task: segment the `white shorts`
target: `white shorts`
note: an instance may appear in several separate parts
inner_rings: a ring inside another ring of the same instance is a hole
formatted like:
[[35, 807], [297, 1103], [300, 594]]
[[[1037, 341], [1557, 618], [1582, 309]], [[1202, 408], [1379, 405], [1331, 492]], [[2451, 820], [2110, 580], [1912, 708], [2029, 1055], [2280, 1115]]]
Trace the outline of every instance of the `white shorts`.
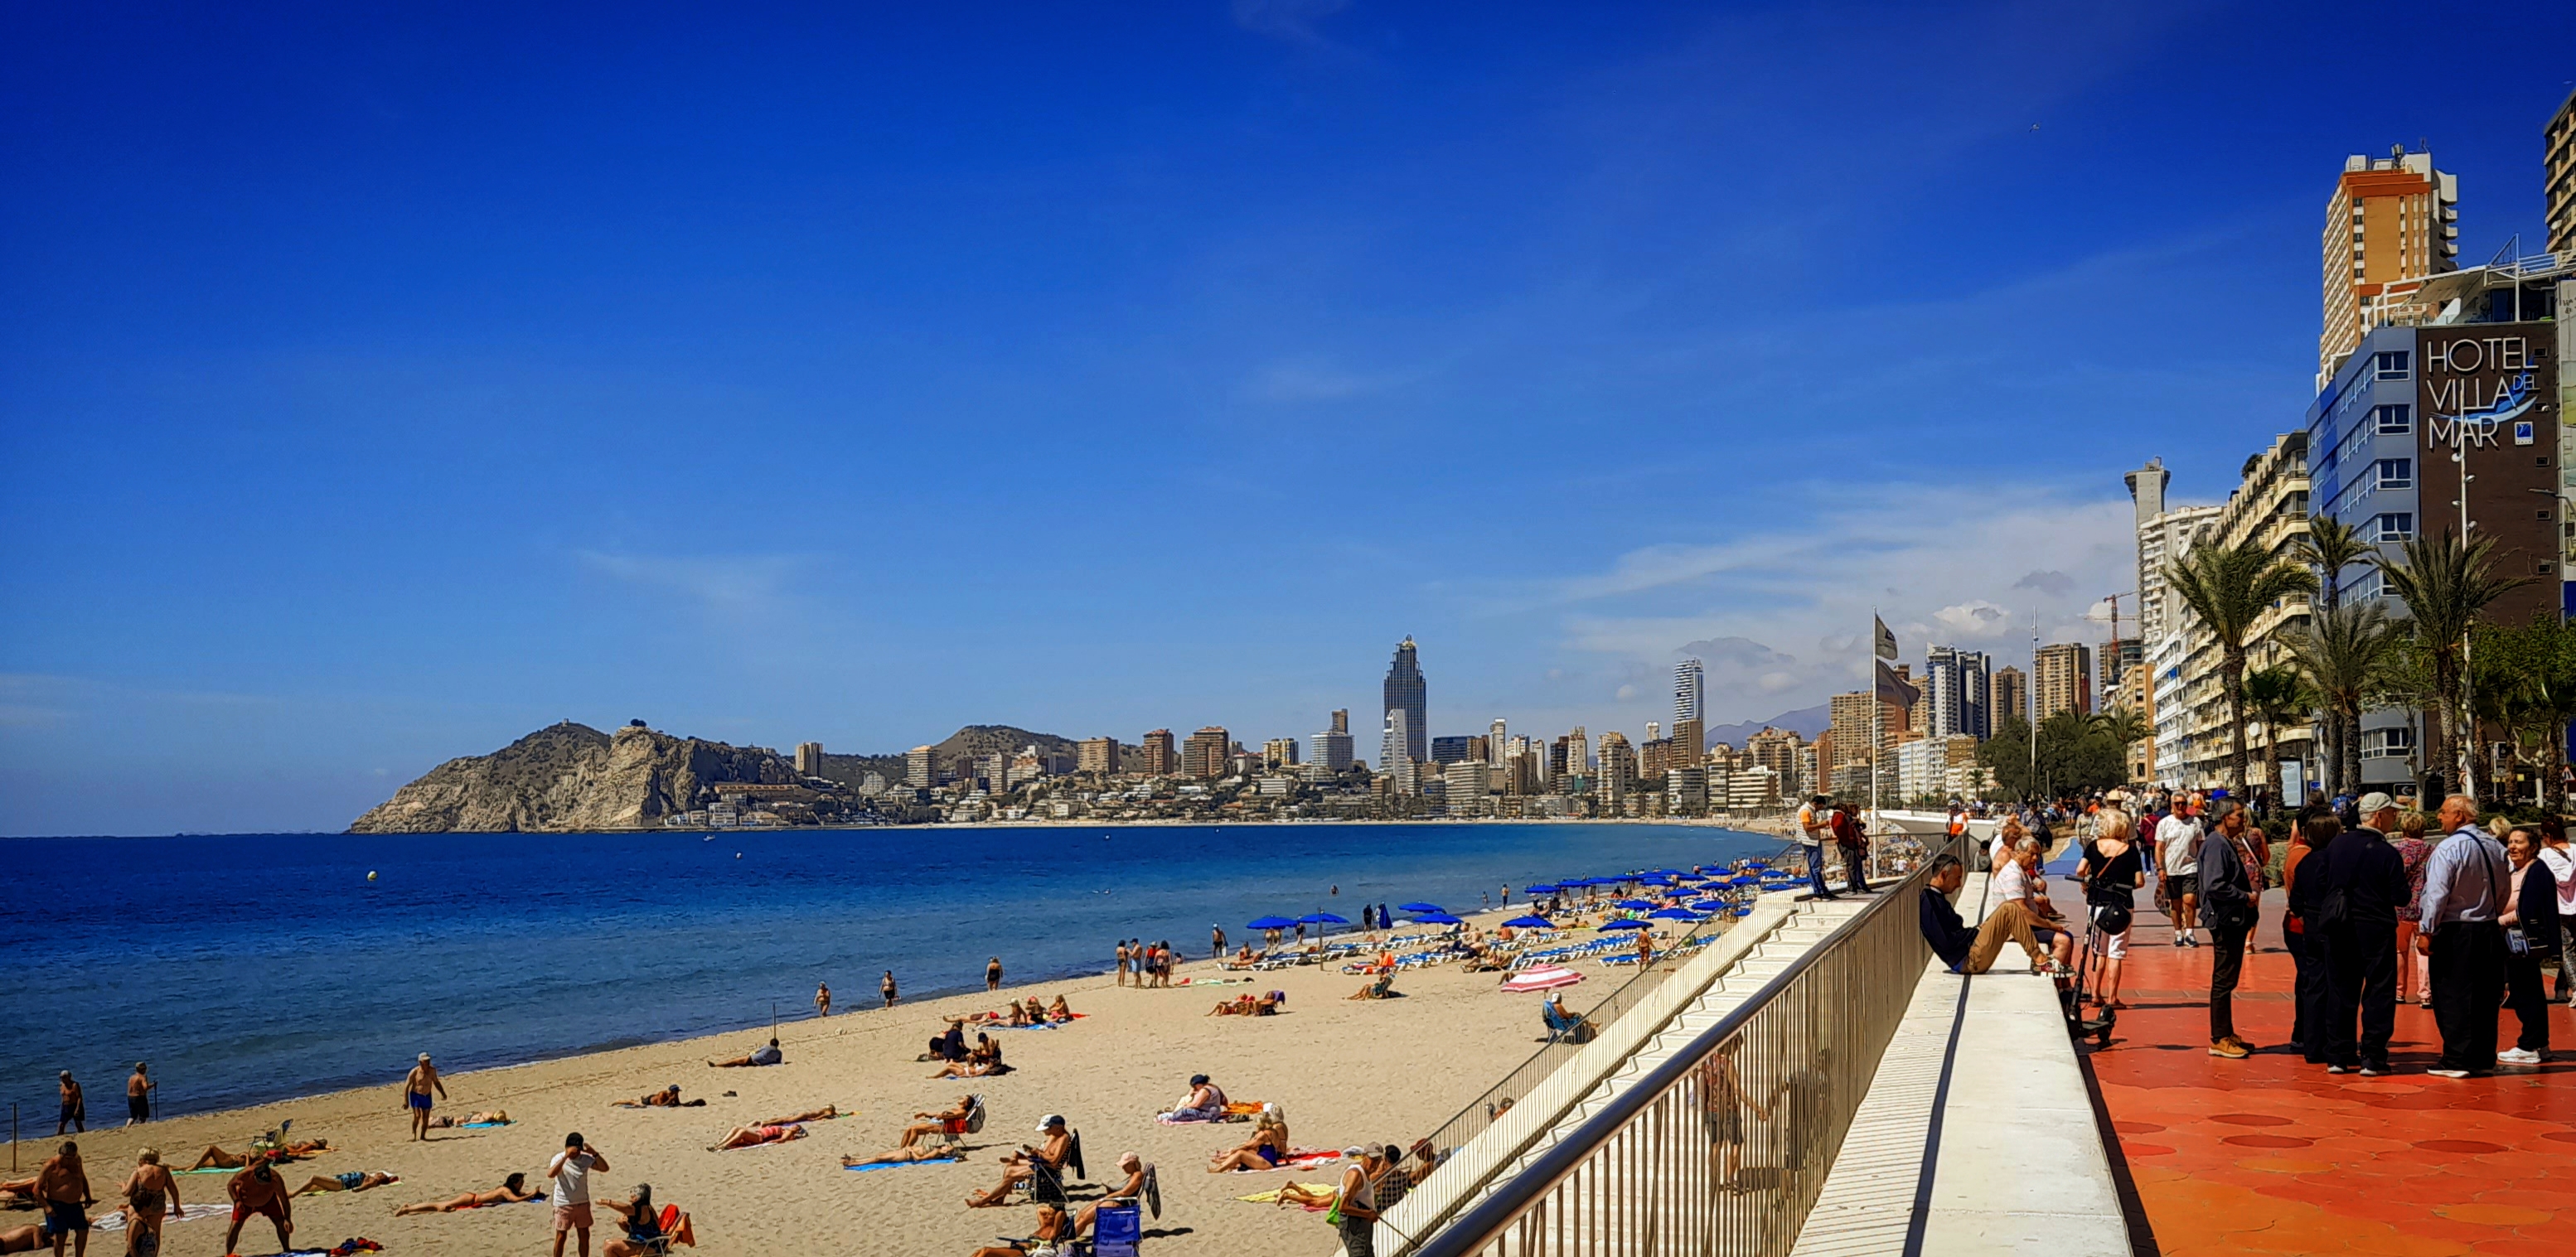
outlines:
[[2092, 933], [2092, 950], [2112, 960], [2125, 960], [2130, 932], [2125, 930], [2117, 934], [2107, 934], [2095, 929]]

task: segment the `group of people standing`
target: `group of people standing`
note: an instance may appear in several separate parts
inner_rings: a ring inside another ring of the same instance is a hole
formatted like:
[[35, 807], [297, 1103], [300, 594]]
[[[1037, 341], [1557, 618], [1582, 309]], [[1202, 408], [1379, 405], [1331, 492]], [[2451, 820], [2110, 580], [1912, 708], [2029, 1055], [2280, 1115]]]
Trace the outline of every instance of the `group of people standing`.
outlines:
[[1811, 891], [1817, 899], [1831, 900], [1841, 897], [1828, 885], [1824, 853], [1827, 842], [1835, 846], [1844, 867], [1846, 892], [1855, 895], [1872, 894], [1863, 870], [1867, 854], [1867, 834], [1851, 804], [1821, 793], [1811, 796], [1798, 810], [1796, 820]]
[[1131, 975], [1137, 987], [1169, 987], [1178, 960], [1169, 941], [1147, 943], [1140, 940], [1123, 940], [1117, 945], [1115, 961], [1117, 985], [1128, 986]]

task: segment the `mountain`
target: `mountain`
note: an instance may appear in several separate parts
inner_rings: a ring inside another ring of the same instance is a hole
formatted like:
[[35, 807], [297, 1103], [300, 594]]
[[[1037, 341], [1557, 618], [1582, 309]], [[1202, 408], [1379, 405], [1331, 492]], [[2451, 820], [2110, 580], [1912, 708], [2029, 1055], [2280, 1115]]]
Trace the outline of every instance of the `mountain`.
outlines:
[[[967, 725], [933, 747], [934, 764], [937, 770], [958, 773], [973, 757], [998, 753], [1010, 756], [1034, 744], [1043, 753], [1075, 756], [1077, 740], [1005, 725]], [[826, 752], [822, 776], [855, 788], [862, 784], [867, 773], [878, 772], [888, 783], [900, 783], [905, 778], [907, 753], [884, 755], [846, 755]], [[1121, 745], [1122, 757], [1138, 754], [1138, 747]]]
[[520, 832], [609, 830], [659, 826], [664, 816], [690, 809], [703, 786], [721, 783], [794, 784], [793, 762], [770, 750], [671, 736], [634, 723], [611, 734], [567, 721], [530, 734], [492, 754], [452, 759], [398, 790], [391, 799], [362, 815], [350, 826], [353, 833], [480, 831]]
[[1711, 743], [1723, 741], [1741, 748], [1750, 737], [1765, 727], [1775, 727], [1798, 734], [1802, 739], [1811, 740], [1831, 727], [1829, 704], [1780, 713], [1766, 720], [1711, 727], [1706, 730], [1706, 736]]

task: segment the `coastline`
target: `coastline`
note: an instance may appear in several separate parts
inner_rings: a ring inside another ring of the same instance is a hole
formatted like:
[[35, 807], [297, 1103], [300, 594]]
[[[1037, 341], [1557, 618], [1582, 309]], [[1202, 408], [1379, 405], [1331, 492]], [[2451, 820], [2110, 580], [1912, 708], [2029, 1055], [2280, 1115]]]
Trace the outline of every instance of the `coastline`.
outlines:
[[[391, 1170], [405, 1181], [369, 1192], [316, 1195], [295, 1202], [301, 1244], [363, 1234], [405, 1252], [486, 1253], [542, 1244], [545, 1210], [501, 1208], [393, 1219], [395, 1205], [492, 1187], [507, 1172], [538, 1173], [567, 1130], [579, 1129], [615, 1166], [596, 1176], [601, 1195], [619, 1199], [640, 1179], [693, 1214], [704, 1251], [962, 1252], [998, 1233], [1027, 1234], [1028, 1207], [968, 1211], [958, 1200], [998, 1178], [997, 1155], [1032, 1140], [1039, 1116], [1064, 1112], [1084, 1134], [1091, 1181], [1114, 1180], [1117, 1154], [1132, 1148], [1161, 1167], [1167, 1214], [1156, 1226], [1188, 1233], [1155, 1241], [1167, 1253], [1304, 1253], [1331, 1242], [1317, 1216], [1235, 1200], [1289, 1181], [1326, 1181], [1334, 1171], [1205, 1175], [1206, 1156], [1248, 1138], [1249, 1126], [1161, 1126], [1152, 1117], [1207, 1071], [1236, 1099], [1281, 1103], [1297, 1146], [1335, 1148], [1356, 1141], [1407, 1143], [1445, 1120], [1538, 1046], [1537, 998], [1497, 992], [1498, 978], [1443, 968], [1407, 971], [1397, 982], [1407, 999], [1355, 1002], [1343, 999], [1366, 980], [1317, 965], [1253, 975], [1230, 986], [1199, 984], [1226, 974], [1202, 959], [1178, 968], [1191, 985], [1150, 992], [1089, 976], [781, 1021], [785, 1065], [763, 1069], [708, 1069], [706, 1057], [739, 1055], [767, 1035], [736, 1031], [451, 1074], [442, 1113], [505, 1108], [516, 1123], [495, 1129], [438, 1131], [427, 1144], [408, 1141], [395, 1070], [382, 1083], [77, 1136], [103, 1191], [148, 1143], [182, 1167], [210, 1142], [240, 1153], [248, 1136], [292, 1118], [296, 1137], [328, 1139], [333, 1149], [287, 1167], [290, 1182], [350, 1170]], [[1003, 994], [1067, 999], [1084, 1018], [1057, 1030], [995, 1032], [1016, 1072], [983, 1080], [933, 1081], [916, 1057], [947, 1016], [996, 1008]], [[848, 1173], [837, 1157], [892, 1147], [911, 1112], [941, 1108], [969, 1090], [985, 1095], [992, 1119], [964, 1163]], [[705, 1150], [735, 1125], [828, 1104], [854, 1115], [807, 1126], [808, 1137], [780, 1146], [719, 1153]], [[1281, 1017], [1205, 1017], [1216, 999], [1273, 988], [1290, 994]], [[607, 1107], [675, 1081], [706, 1109], [636, 1110]], [[184, 1200], [219, 1200], [225, 1175], [181, 1175]], [[195, 1223], [172, 1223], [172, 1243], [190, 1249], [213, 1237]], [[1597, 999], [1630, 971], [1599, 969], [1581, 995]], [[43, 1136], [12, 1147], [23, 1165], [51, 1147]], [[1489, 926], [1498, 910], [1460, 915]]]

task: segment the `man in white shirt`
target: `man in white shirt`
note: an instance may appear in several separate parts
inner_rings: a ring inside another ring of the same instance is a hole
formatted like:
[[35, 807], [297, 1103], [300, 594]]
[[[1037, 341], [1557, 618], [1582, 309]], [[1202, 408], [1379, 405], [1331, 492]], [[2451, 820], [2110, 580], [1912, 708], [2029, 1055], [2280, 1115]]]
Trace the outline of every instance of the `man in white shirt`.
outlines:
[[1839, 898], [1826, 885], [1824, 866], [1824, 846], [1830, 834], [1831, 816], [1829, 794], [1816, 794], [1798, 809], [1797, 818], [1801, 833], [1799, 839], [1807, 866], [1812, 895], [1815, 899], [1828, 900]]
[[605, 1158], [589, 1148], [581, 1135], [576, 1132], [566, 1135], [564, 1149], [548, 1164], [547, 1175], [552, 1182], [551, 1201], [553, 1212], [553, 1257], [562, 1257], [566, 1232], [571, 1231], [577, 1235], [579, 1257], [590, 1257], [590, 1234], [593, 1218], [588, 1176], [589, 1171], [609, 1169]]
[[2159, 823], [2155, 834], [2158, 869], [2163, 880], [2176, 947], [2199, 947], [2199, 942], [2193, 931], [2197, 924], [2199, 852], [2206, 835], [2188, 799], [2176, 799], [2172, 812]]
[[2560, 969], [2557, 989], [2553, 997], [2554, 1002], [2570, 1002], [2571, 994], [2576, 994], [2576, 982], [2571, 982], [2570, 969], [2576, 967], [2576, 951], [2568, 950], [2568, 940], [2576, 938], [2576, 853], [2571, 853], [2564, 830], [2554, 824], [2541, 827], [2542, 846], [2535, 856], [2554, 874], [2558, 891], [2558, 927], [2561, 932]]

